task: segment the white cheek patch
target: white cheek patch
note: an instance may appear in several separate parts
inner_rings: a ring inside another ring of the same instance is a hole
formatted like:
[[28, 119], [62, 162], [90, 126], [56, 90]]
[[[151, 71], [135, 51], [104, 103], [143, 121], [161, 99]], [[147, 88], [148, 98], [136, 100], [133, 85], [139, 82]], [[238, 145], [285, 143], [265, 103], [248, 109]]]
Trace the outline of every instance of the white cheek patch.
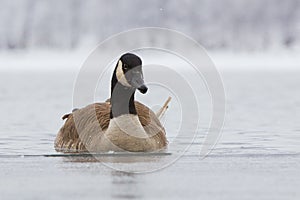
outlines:
[[127, 87], [131, 87], [131, 86], [126, 79], [125, 75], [122, 68], [122, 61], [120, 60], [119, 59], [117, 68], [116, 72], [116, 76], [118, 81], [119, 82], [123, 85]]

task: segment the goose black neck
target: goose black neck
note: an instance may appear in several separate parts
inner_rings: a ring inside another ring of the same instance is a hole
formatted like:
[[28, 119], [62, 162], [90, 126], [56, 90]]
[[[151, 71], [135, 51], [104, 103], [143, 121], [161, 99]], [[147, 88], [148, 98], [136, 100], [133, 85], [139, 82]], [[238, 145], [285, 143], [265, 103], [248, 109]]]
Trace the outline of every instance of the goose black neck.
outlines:
[[110, 116], [111, 119], [126, 114], [132, 114], [136, 115], [137, 114], [134, 102], [135, 89], [128, 87], [124, 86], [119, 82], [118, 81], [116, 76], [115, 69], [111, 82], [111, 97], [110, 101], [111, 105]]

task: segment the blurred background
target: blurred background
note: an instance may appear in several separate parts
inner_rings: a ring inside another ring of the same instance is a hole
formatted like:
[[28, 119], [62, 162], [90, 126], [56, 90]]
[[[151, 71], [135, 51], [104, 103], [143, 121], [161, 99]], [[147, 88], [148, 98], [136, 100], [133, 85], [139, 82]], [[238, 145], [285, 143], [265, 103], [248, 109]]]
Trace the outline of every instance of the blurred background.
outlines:
[[[141, 0], [130, 0], [126, 1], [116, 0], [107, 1], [103, 0], [50, 0], [0, 0], [0, 50], [46, 48], [71, 50], [86, 46], [91, 47], [108, 37], [119, 32], [134, 28], [149, 26], [162, 27], [178, 30], [194, 38], [207, 49], [241, 50], [245, 51], [268, 50], [275, 48], [288, 49], [300, 48], [300, 0], [294, 0], [207, 0], [190, 0], [174, 1], [168, 0], [164, 1], [156, 0], [149, 1]], [[151, 36], [147, 36], [150, 41]]]
[[[246, 65], [251, 61], [253, 66], [253, 59], [267, 65], [273, 64], [278, 66], [278, 61], [272, 63], [273, 59], [279, 60], [278, 55], [287, 63], [295, 67], [295, 62], [299, 63], [297, 58], [300, 47], [300, 0], [294, 0], [198, 0], [166, 1], [154, 0], [150, 1], [142, 0], [130, 0], [126, 1], [116, 0], [107, 1], [103, 0], [18, 0], [0, 0], [0, 68], [20, 66], [17, 60], [23, 63], [24, 67], [34, 67], [35, 62], [39, 69], [45, 67], [37, 63], [37, 58], [51, 57], [51, 64], [66, 66], [72, 60], [74, 64], [82, 61], [97, 44], [110, 36], [129, 29], [145, 27], [160, 27], [174, 29], [183, 33], [193, 38], [206, 48], [220, 66]], [[136, 42], [148, 40], [154, 43], [156, 42], [150, 34], [142, 38], [136, 38]], [[168, 36], [165, 36], [164, 42], [166, 46], [175, 44], [168, 43]], [[236, 55], [240, 55], [239, 60], [233, 59]], [[115, 45], [122, 45], [126, 40]], [[65, 55], [64, 59], [57, 55]], [[249, 54], [254, 57], [247, 59]]]

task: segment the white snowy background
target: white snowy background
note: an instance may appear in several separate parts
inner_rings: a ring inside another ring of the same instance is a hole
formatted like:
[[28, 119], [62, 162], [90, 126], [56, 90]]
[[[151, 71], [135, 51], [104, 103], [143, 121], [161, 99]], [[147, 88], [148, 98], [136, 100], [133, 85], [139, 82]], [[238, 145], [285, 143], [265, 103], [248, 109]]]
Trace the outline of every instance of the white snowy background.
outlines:
[[[300, 0], [183, 0], [179, 1], [165, 0], [125, 0], [35, 0], [0, 0], [0, 69], [56, 68], [67, 68], [74, 65], [79, 66], [93, 48], [101, 41], [114, 34], [134, 28], [147, 27], [160, 27], [174, 29], [192, 37], [205, 47], [219, 68], [227, 67], [250, 68], [297, 68], [300, 62], [299, 56], [300, 48]], [[136, 38], [137, 42], [147, 40], [157, 42], [149, 35], [142, 38]], [[167, 35], [164, 42], [169, 45]]]

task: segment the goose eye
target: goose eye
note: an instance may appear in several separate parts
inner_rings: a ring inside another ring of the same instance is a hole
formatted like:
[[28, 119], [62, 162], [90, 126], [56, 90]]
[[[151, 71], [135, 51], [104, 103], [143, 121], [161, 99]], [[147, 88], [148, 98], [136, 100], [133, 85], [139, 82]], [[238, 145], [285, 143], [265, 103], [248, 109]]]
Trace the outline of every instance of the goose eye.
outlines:
[[126, 64], [123, 65], [123, 70], [126, 71], [128, 70], [128, 65]]

